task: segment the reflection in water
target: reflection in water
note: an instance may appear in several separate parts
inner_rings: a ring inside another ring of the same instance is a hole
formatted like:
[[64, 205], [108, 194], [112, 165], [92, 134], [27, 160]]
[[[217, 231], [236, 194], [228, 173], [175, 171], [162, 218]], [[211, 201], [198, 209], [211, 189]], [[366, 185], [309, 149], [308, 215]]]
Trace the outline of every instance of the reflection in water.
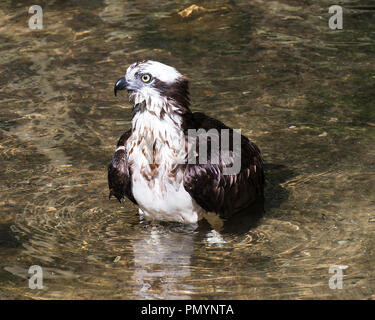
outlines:
[[134, 274], [134, 279], [137, 285], [135, 295], [142, 299], [158, 298], [159, 299], [188, 299], [193, 291], [193, 286], [185, 283], [186, 278], [190, 277], [191, 256], [194, 248], [194, 230], [184, 230], [172, 231], [158, 225], [149, 228], [142, 238], [133, 242], [134, 258], [135, 269]]
[[[44, 29], [34, 33], [27, 28], [27, 1], [2, 1], [0, 8], [0, 265], [0, 298], [70, 298], [74, 299], [97, 298], [261, 299], [312, 298], [375, 298], [374, 276], [375, 220], [374, 212], [375, 164], [375, 119], [375, 68], [374, 10], [372, 0], [349, 0], [344, 3], [344, 31], [333, 31], [328, 28], [328, 0], [320, 0], [301, 3], [293, 0], [216, 1], [208, 0], [198, 2], [203, 9], [184, 17], [177, 13], [191, 5], [180, 1], [149, 1], [93, 0], [88, 2], [49, 1], [44, 10]], [[113, 84], [131, 62], [152, 58], [174, 66], [189, 76], [193, 111], [202, 111], [236, 128], [260, 146], [265, 160], [266, 182], [265, 201], [247, 215], [237, 217], [219, 230], [203, 223], [193, 230], [174, 225], [140, 223], [135, 206], [108, 200], [106, 166], [114, 150], [117, 139], [130, 125], [132, 107], [126, 100], [113, 99]], [[28, 268], [36, 263], [46, 270], [45, 291], [29, 290], [26, 281]], [[328, 288], [328, 270], [331, 265], [346, 265], [343, 291]]]

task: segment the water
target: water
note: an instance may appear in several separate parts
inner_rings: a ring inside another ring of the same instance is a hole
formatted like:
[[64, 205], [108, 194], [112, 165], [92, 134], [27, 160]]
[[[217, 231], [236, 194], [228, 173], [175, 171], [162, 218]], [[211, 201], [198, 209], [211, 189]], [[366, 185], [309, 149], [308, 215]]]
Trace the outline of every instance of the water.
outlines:
[[[330, 1], [264, 1], [200, 1], [196, 4], [206, 9], [183, 19], [176, 13], [192, 5], [189, 1], [50, 1], [44, 5], [44, 29], [37, 31], [28, 30], [28, 1], [2, 1], [0, 8], [0, 189], [0, 298], [67, 299], [107, 298], [182, 299], [362, 299], [375, 298], [375, 191], [375, 8], [372, 1], [339, 1], [344, 8], [344, 29], [333, 31], [328, 28]], [[123, 206], [113, 199], [109, 201], [105, 169], [121, 133], [130, 126], [131, 108], [125, 95], [113, 98], [113, 85], [133, 61], [155, 59], [174, 66], [190, 78], [192, 110], [204, 112], [243, 132], [260, 146], [266, 163], [267, 186], [264, 213], [255, 221], [239, 217], [219, 233], [203, 222], [196, 228], [167, 223], [151, 224], [138, 221], [137, 208], [128, 202]], [[32, 265], [41, 265], [44, 272], [44, 290], [29, 290], [27, 269]], [[331, 265], [347, 265], [342, 290], [331, 290], [328, 285]]]

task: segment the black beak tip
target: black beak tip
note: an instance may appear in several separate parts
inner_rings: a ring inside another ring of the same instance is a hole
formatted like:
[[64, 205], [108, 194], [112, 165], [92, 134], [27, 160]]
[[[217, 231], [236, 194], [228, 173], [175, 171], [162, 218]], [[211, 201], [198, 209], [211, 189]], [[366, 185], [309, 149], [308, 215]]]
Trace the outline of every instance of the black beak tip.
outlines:
[[115, 84], [114, 89], [114, 95], [117, 96], [117, 92], [118, 90], [122, 90], [127, 89], [127, 82], [125, 78], [123, 78], [119, 79]]

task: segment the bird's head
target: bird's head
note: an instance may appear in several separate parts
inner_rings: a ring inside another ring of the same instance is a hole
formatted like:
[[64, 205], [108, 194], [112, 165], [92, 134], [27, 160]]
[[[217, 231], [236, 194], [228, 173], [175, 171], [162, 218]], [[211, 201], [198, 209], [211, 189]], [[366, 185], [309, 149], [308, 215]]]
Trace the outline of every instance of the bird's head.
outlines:
[[130, 93], [130, 98], [134, 99], [135, 109], [137, 111], [145, 108], [158, 114], [167, 111], [169, 105], [178, 109], [189, 110], [189, 99], [188, 82], [182, 74], [172, 67], [156, 61], [146, 60], [148, 61], [136, 62], [129, 66], [124, 77], [120, 79], [115, 83], [114, 90], [115, 97], [118, 90], [128, 90]]

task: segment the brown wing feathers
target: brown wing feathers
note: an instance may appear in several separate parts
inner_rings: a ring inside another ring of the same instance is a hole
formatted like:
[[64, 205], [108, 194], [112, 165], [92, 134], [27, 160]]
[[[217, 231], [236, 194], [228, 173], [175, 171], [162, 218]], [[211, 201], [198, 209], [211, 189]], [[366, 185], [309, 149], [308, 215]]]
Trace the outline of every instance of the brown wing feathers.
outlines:
[[[219, 164], [211, 164], [209, 151], [207, 164], [187, 164], [184, 177], [184, 186], [186, 190], [199, 205], [207, 211], [219, 213], [222, 217], [228, 217], [247, 208], [258, 198], [263, 196], [264, 181], [263, 164], [260, 152], [256, 145], [250, 141], [242, 135], [241, 140], [241, 171], [236, 175], [223, 175], [224, 164], [221, 160]], [[201, 113], [194, 113], [189, 126], [197, 129], [202, 128], [207, 131], [212, 128], [218, 129], [230, 129], [230, 134], [234, 131], [222, 123]], [[233, 146], [230, 144], [230, 150], [233, 151]], [[209, 145], [206, 150], [211, 150]], [[232, 135], [229, 140], [232, 141]], [[210, 143], [208, 138], [208, 144]]]
[[[125, 196], [129, 199], [134, 203], [137, 204], [132, 192], [131, 172], [127, 162], [127, 157], [124, 149], [118, 149], [115, 153], [108, 167], [108, 179], [110, 194], [109, 192], [109, 197], [114, 196], [121, 202], [121, 201]], [[125, 146], [127, 140], [131, 134], [131, 129], [123, 134], [120, 138], [118, 142], [117, 147]]]

